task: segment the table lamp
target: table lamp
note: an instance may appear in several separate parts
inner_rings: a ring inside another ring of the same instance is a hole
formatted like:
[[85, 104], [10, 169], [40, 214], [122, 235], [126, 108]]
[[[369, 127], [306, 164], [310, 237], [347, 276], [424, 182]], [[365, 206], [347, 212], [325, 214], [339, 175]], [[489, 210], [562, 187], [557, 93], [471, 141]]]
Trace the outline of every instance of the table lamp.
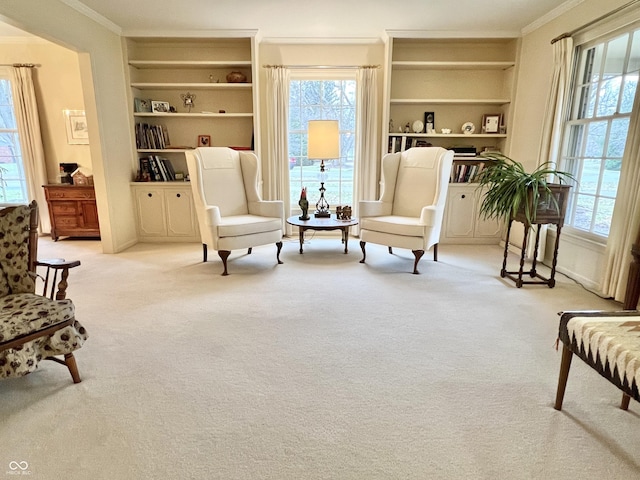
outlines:
[[321, 176], [320, 198], [316, 204], [316, 211], [314, 215], [317, 218], [330, 217], [329, 205], [324, 196], [326, 190], [324, 186], [324, 175], [325, 169], [324, 160], [335, 159], [339, 158], [340, 154], [340, 142], [338, 120], [312, 120], [308, 122], [308, 158], [311, 160], [321, 160], [320, 168]]

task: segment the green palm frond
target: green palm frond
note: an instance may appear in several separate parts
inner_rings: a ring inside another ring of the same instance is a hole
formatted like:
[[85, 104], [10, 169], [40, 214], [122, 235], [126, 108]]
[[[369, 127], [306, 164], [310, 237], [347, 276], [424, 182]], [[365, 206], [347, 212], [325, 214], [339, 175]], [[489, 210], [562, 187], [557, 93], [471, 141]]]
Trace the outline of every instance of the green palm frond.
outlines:
[[488, 160], [484, 168], [475, 179], [484, 193], [480, 209], [480, 215], [486, 219], [494, 218], [507, 220], [515, 216], [522, 208], [526, 219], [530, 224], [535, 221], [536, 210], [533, 206], [538, 205], [542, 196], [543, 200], [549, 198], [557, 206], [557, 202], [550, 189], [548, 183], [576, 182], [572, 173], [556, 170], [550, 162], [542, 164], [531, 173], [527, 173], [521, 163], [499, 153], [492, 152], [480, 154]]

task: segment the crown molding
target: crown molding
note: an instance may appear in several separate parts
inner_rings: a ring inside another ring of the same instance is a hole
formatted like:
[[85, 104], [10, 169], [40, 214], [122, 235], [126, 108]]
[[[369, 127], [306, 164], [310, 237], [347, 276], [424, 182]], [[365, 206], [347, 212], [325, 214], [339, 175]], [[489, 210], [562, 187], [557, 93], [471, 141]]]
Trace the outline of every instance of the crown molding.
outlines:
[[555, 8], [549, 12], [528, 25], [522, 28], [521, 32], [522, 36], [526, 35], [534, 31], [572, 9], [585, 1], [583, 0], [567, 0], [567, 1]]
[[109, 30], [119, 35], [122, 35], [122, 28], [111, 21], [105, 17], [88, 7], [84, 4], [77, 0], [59, 0], [63, 3], [82, 14], [98, 23]]
[[434, 30], [384, 30], [388, 38], [412, 38], [435, 39], [441, 38], [446, 39], [452, 38], [454, 39], [477, 38], [517, 38], [521, 36], [521, 33], [517, 31], [480, 31], [466, 30], [462, 31]]
[[260, 43], [269, 44], [316, 44], [314, 45], [323, 44], [349, 45], [368, 44], [378, 44], [383, 43], [383, 39], [380, 37], [263, 37]]
[[254, 37], [258, 35], [258, 29], [234, 29], [212, 30], [168, 30], [165, 29], [161, 30], [124, 30], [121, 34], [126, 37], [168, 38], [241, 38]]

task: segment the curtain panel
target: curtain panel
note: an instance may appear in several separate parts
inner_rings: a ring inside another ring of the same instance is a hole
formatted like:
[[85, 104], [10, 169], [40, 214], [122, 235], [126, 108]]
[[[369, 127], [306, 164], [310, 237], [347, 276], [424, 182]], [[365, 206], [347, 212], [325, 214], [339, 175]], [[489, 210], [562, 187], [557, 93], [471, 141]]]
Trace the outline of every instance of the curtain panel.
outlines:
[[39, 209], [39, 233], [50, 233], [51, 229], [48, 210], [46, 200], [42, 186], [48, 183], [43, 145], [42, 141], [37, 102], [32, 75], [33, 67], [17, 66], [12, 69], [13, 74], [12, 89], [14, 107], [22, 152], [22, 160], [24, 168], [28, 193], [29, 198], [37, 201]]

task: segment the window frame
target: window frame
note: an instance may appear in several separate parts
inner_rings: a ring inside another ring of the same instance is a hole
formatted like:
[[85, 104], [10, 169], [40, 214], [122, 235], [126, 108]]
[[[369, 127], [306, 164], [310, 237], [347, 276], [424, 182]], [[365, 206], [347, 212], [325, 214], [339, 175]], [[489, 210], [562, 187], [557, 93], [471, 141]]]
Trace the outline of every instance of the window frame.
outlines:
[[[315, 69], [300, 69], [292, 70], [289, 80], [289, 87], [291, 87], [291, 82], [298, 81], [353, 81], [355, 85], [357, 103], [357, 91], [358, 87], [356, 70], [352, 69], [331, 68]], [[291, 175], [289, 176], [291, 210], [295, 211], [299, 209], [298, 203], [300, 191], [302, 187], [307, 187], [309, 201], [315, 210], [315, 203], [319, 195], [316, 191], [320, 181], [304, 185], [304, 178], [301, 182], [301, 185], [293, 185]], [[355, 114], [353, 130], [345, 130], [341, 126], [340, 133], [341, 137], [346, 133], [351, 133], [354, 139], [353, 156], [354, 163], [353, 167], [352, 188], [352, 193], [355, 189], [355, 142], [357, 114]], [[347, 155], [341, 149], [340, 156], [340, 168], [342, 169], [343, 160]], [[291, 135], [290, 122], [287, 128], [287, 139]], [[288, 157], [291, 158], [291, 146], [288, 141], [289, 146]], [[293, 130], [294, 133], [300, 133], [304, 130]], [[319, 163], [311, 167], [319, 169]], [[330, 202], [332, 208], [337, 206]], [[340, 182], [341, 186], [344, 182], [341, 178]], [[358, 106], [354, 105], [354, 111]], [[292, 112], [289, 105], [289, 113]], [[327, 192], [331, 189], [327, 187]]]
[[[559, 169], [574, 173], [578, 179], [587, 158], [584, 154], [586, 148], [581, 148], [577, 152], [583, 154], [578, 159], [573, 155], [568, 155], [571, 151], [569, 144], [572, 140], [571, 128], [581, 126], [585, 129], [582, 135], [581, 143], [586, 143], [586, 135], [589, 125], [607, 121], [605, 143], [602, 154], [599, 158], [606, 162], [609, 157], [605, 148], [609, 145], [609, 137], [611, 130], [612, 122], [625, 118], [630, 119], [633, 109], [627, 113], [618, 113], [622, 100], [622, 95], [619, 96], [616, 110], [613, 114], [580, 118], [578, 113], [581, 109], [579, 89], [585, 84], [583, 75], [585, 71], [582, 65], [582, 55], [584, 51], [605, 44], [611, 40], [626, 34], [630, 36], [632, 41], [628, 41], [624, 59], [625, 69], [628, 63], [634, 32], [640, 31], [640, 20], [633, 20], [622, 23], [617, 22], [616, 28], [610, 28], [604, 31], [602, 27], [575, 36], [574, 59], [570, 88], [565, 106], [565, 113], [562, 128], [562, 138], [558, 161]], [[571, 192], [567, 219], [563, 228], [565, 232], [601, 245], [606, 245], [608, 237], [611, 231], [606, 235], [592, 231], [597, 210], [596, 203], [599, 198], [612, 199], [614, 212], [617, 193], [617, 186], [615, 196], [601, 194], [601, 189], [604, 172], [604, 163], [599, 174], [595, 194], [594, 206], [589, 231], [576, 227], [571, 224], [575, 215], [575, 210], [574, 206], [580, 191], [574, 187]], [[622, 85], [624, 78], [629, 72], [625, 70], [621, 73]], [[640, 81], [635, 92], [636, 98], [640, 93]], [[622, 162], [626, 148], [626, 137], [621, 159]], [[570, 165], [577, 161], [577, 167]], [[597, 108], [597, 100], [594, 104], [594, 109]], [[606, 58], [601, 61], [603, 66]], [[623, 93], [621, 87], [619, 93]], [[601, 83], [596, 84], [599, 88]], [[627, 138], [629, 133], [627, 128]]]

